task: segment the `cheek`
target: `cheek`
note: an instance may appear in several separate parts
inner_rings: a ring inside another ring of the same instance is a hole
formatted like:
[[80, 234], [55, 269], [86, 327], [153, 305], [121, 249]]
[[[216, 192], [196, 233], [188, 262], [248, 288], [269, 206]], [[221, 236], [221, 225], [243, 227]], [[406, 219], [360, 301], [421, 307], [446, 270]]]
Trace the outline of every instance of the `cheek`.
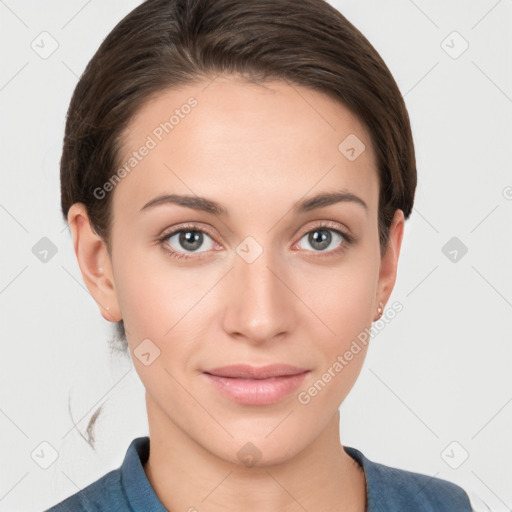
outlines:
[[162, 332], [170, 327], [165, 327], [166, 321], [165, 307], [172, 303], [162, 296], [162, 290], [165, 284], [152, 262], [145, 261], [144, 256], [137, 251], [123, 245], [119, 239], [116, 253], [113, 259], [113, 265], [116, 293], [124, 324], [129, 345], [132, 352], [136, 349], [140, 342], [145, 339], [155, 340], [162, 336]]
[[193, 270], [177, 267], [160, 249], [151, 249], [152, 255], [147, 251], [123, 251], [118, 252], [123, 255], [114, 263], [116, 287], [116, 291], [125, 326], [127, 331], [128, 341], [135, 345], [145, 338], [149, 338], [163, 349], [168, 342], [177, 338], [186, 340], [193, 336], [193, 332], [198, 326], [193, 320], [198, 311], [208, 302], [204, 296], [219, 278], [206, 268]]
[[345, 262], [336, 269], [318, 273], [315, 280], [310, 282], [308, 287], [302, 287], [301, 291], [311, 309], [312, 313], [305, 325], [321, 361], [314, 376], [317, 382], [316, 389], [311, 389], [312, 396], [318, 395], [317, 404], [322, 403], [326, 406], [330, 403], [342, 402], [355, 382], [363, 364], [370, 339], [369, 333], [375, 313], [374, 308], [379, 261], [359, 254], [357, 258]]
[[362, 368], [368, 348], [372, 318], [373, 281], [354, 272], [350, 279], [340, 279], [336, 286], [332, 285], [323, 289], [324, 293], [316, 295], [315, 306], [323, 323], [327, 328], [318, 329], [318, 320], [309, 322], [310, 325], [316, 324], [317, 329], [310, 330], [314, 346], [312, 352], [318, 355], [315, 371], [300, 390], [298, 402], [308, 410], [333, 412], [346, 398], [356, 381]]
[[[180, 272], [165, 264], [165, 258], [159, 264], [148, 264], [147, 260], [137, 260], [134, 254], [125, 253], [125, 257], [117, 268], [117, 278], [120, 284], [117, 288], [118, 298], [125, 326], [128, 343], [136, 371], [144, 385], [153, 397], [157, 396], [171, 398], [177, 402], [180, 398], [180, 389], [172, 377], [185, 372], [196, 347], [194, 343], [199, 325], [196, 316], [202, 304], [199, 300], [205, 292], [196, 282], [196, 277], [191, 278], [190, 273]], [[186, 396], [182, 399], [186, 402]]]
[[372, 319], [372, 310], [375, 292], [375, 280], [371, 274], [370, 269], [353, 269], [350, 273], [332, 284], [326, 293], [322, 295], [319, 307], [329, 321], [331, 328], [335, 333], [335, 338], [345, 340], [357, 335], [359, 330], [364, 329]]
[[[119, 286], [117, 286], [117, 295], [125, 326], [135, 343], [136, 339], [147, 337], [151, 338], [161, 336], [165, 323], [164, 310], [171, 302], [161, 295], [163, 283], [157, 279], [157, 275], [143, 266], [127, 265], [119, 271]], [[128, 257], [125, 262], [129, 263]], [[135, 271], [136, 267], [140, 270]]]
[[309, 308], [311, 314], [308, 318], [316, 318], [320, 340], [325, 340], [327, 347], [339, 347], [355, 336], [372, 322], [374, 314], [374, 307], [378, 276], [378, 261], [371, 258], [360, 252], [344, 260], [337, 266], [316, 269], [312, 273], [299, 269], [294, 272], [297, 277], [294, 284], [297, 294]]

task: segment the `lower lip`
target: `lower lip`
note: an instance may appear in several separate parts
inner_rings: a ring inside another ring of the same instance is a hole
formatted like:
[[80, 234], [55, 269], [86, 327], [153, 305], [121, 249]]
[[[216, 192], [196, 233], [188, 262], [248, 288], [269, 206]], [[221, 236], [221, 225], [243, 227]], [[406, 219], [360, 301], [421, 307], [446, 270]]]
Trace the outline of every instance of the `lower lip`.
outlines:
[[222, 377], [204, 373], [208, 380], [222, 393], [237, 403], [247, 405], [267, 405], [275, 403], [279, 401], [292, 392], [300, 385], [308, 372], [305, 372], [300, 374], [263, 379], [250, 379]]

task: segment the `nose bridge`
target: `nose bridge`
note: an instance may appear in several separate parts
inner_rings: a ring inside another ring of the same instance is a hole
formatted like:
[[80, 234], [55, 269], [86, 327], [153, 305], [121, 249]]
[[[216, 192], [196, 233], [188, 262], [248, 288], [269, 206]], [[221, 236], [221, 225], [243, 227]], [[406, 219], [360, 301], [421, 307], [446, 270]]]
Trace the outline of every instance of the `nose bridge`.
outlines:
[[233, 332], [237, 332], [254, 341], [261, 341], [269, 339], [282, 332], [289, 330], [293, 324], [294, 308], [293, 295], [285, 284], [287, 279], [284, 267], [269, 246], [265, 247], [253, 237], [249, 236], [237, 246], [233, 269], [230, 276], [228, 309], [226, 319], [226, 330]]

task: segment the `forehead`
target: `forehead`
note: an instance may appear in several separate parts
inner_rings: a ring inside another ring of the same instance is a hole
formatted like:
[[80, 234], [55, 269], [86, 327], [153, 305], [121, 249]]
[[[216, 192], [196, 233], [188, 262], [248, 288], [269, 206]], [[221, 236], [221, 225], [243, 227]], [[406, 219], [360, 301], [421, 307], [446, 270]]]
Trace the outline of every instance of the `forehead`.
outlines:
[[124, 176], [115, 188], [114, 209], [138, 211], [147, 201], [162, 193], [178, 193], [222, 198], [227, 195], [232, 203], [244, 208], [254, 205], [255, 211], [262, 206], [258, 199], [289, 204], [311, 193], [333, 189], [345, 189], [364, 197], [370, 208], [376, 208], [375, 201], [378, 195], [377, 169], [371, 140], [365, 126], [344, 105], [319, 92], [282, 81], [255, 84], [231, 77], [218, 77], [212, 81], [205, 81], [166, 90], [146, 102], [131, 121], [125, 131], [119, 157], [120, 165], [125, 167]]

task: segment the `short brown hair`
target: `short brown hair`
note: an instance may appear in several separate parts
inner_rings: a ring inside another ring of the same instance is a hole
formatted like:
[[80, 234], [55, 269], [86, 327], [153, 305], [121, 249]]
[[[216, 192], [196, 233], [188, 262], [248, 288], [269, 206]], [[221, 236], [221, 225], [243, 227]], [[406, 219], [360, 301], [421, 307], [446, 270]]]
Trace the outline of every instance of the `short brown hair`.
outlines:
[[[407, 220], [412, 210], [417, 179], [414, 148], [408, 113], [399, 89], [384, 61], [365, 37], [339, 11], [323, 0], [147, 0], [122, 19], [106, 38], [88, 64], [76, 87], [68, 109], [61, 163], [61, 207], [65, 219], [72, 203], [81, 202], [86, 206], [93, 227], [110, 248], [112, 193], [99, 200], [93, 191], [108, 181], [120, 164], [119, 153], [122, 133], [135, 114], [147, 100], [166, 89], [208, 78], [220, 73], [235, 74], [253, 82], [280, 79], [321, 92], [340, 102], [358, 117], [369, 131], [376, 155], [379, 175], [379, 202], [378, 217], [379, 239], [382, 254], [387, 244], [390, 226], [396, 209], [402, 209]], [[116, 325], [123, 347], [127, 348], [123, 320]]]

